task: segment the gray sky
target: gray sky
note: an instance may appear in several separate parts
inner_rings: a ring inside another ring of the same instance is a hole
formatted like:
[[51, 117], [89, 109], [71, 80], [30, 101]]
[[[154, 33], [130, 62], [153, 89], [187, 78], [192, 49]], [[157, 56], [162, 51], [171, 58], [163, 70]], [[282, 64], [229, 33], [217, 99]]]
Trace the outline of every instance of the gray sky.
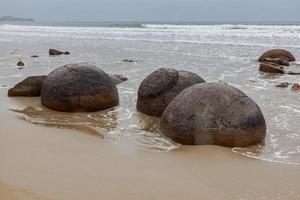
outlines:
[[33, 18], [37, 20], [48, 21], [300, 21], [300, 0], [0, 0], [0, 16], [9, 15]]

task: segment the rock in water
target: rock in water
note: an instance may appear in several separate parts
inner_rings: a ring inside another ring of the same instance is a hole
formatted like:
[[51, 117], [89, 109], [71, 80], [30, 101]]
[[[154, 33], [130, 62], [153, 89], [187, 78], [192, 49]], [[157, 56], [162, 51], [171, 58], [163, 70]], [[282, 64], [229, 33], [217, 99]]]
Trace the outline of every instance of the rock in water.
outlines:
[[161, 133], [179, 143], [187, 145], [212, 144], [231, 147], [247, 146], [256, 144], [264, 140], [266, 133], [266, 126], [264, 117], [260, 109], [255, 102], [239, 90], [232, 87], [224, 83], [204, 83], [197, 84], [188, 88], [183, 91], [170, 103], [162, 114], [160, 123]]
[[18, 61], [17, 66], [25, 66], [24, 62], [20, 61]]
[[13, 96], [28, 96], [26, 97], [40, 96], [41, 88], [41, 86], [43, 82], [46, 78], [48, 76], [29, 76], [24, 80], [16, 85], [8, 91], [8, 96], [12, 97]]
[[281, 74], [285, 73], [285, 71], [283, 67], [275, 63], [261, 63], [260, 66], [259, 71], [271, 73], [281, 73]]
[[145, 114], [154, 115], [160, 116], [166, 107], [181, 91], [190, 86], [199, 83], [205, 82], [201, 77], [194, 73], [185, 71], [178, 71], [174, 69], [168, 68], [161, 68], [156, 70], [146, 77], [142, 82], [139, 87], [138, 92], [137, 109]]
[[113, 83], [117, 85], [123, 82], [128, 80], [128, 78], [121, 75], [110, 75], [108, 76], [112, 79]]
[[82, 63], [78, 64], [72, 64], [61, 66], [50, 73], [42, 85], [41, 94], [41, 100], [43, 105], [53, 110], [69, 112], [85, 112], [102, 110], [117, 106], [119, 102], [118, 91], [115, 85], [109, 76], [99, 68], [94, 65]]
[[49, 49], [49, 55], [54, 56], [60, 55], [64, 54], [64, 52], [54, 49]]
[[293, 84], [292, 88], [291, 88], [293, 92], [297, 92], [300, 91], [300, 85], [298, 83], [294, 83], [296, 84]]
[[290, 85], [289, 84], [288, 82], [282, 82], [282, 83], [275, 85], [275, 87], [282, 88], [286, 88]]
[[284, 58], [266, 58], [265, 57], [264, 62], [269, 63], [274, 63], [280, 65], [289, 66], [289, 60]]
[[294, 61], [296, 60], [294, 56], [289, 52], [283, 49], [274, 49], [270, 50], [264, 53], [258, 60], [260, 62], [265, 62], [263, 61], [267, 58], [276, 58], [287, 59], [285, 60], [292, 62], [290, 61]]

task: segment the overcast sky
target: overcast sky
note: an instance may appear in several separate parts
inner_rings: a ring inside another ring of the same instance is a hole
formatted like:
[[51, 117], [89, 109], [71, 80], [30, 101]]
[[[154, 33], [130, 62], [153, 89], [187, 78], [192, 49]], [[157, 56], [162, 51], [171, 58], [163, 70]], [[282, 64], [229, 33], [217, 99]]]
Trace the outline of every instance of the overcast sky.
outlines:
[[300, 0], [0, 0], [0, 16], [11, 15], [21, 17], [27, 17], [42, 21], [300, 21]]

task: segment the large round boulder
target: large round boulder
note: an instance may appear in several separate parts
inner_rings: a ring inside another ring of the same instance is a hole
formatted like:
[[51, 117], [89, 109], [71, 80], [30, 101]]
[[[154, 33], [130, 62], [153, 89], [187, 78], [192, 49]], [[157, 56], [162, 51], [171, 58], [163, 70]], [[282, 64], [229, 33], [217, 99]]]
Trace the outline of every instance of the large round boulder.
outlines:
[[160, 116], [166, 107], [181, 91], [190, 86], [199, 83], [205, 82], [201, 77], [194, 73], [185, 71], [177, 70], [169, 68], [161, 68], [156, 70], [146, 77], [142, 82], [139, 87], [138, 92], [137, 109], [142, 112], [149, 115], [153, 115]]
[[48, 75], [45, 81], [43, 82], [41, 90], [41, 100], [43, 105], [52, 110], [70, 112], [85, 112], [102, 110], [116, 106], [119, 102], [118, 91], [111, 78], [102, 70], [94, 65], [82, 63], [78, 64], [71, 64], [62, 66], [56, 69]]
[[270, 50], [264, 53], [263, 54], [258, 60], [259, 62], [263, 62], [267, 60], [264, 59], [277, 58], [278, 58], [286, 60], [288, 62], [294, 61], [296, 60], [294, 56], [289, 51], [282, 49], [274, 49]]
[[190, 87], [181, 92], [166, 108], [161, 117], [160, 127], [161, 133], [179, 143], [188, 145], [211, 144], [232, 147], [246, 146], [256, 144], [264, 140], [266, 132], [266, 126], [264, 117], [260, 109], [255, 102], [239, 90], [232, 87], [224, 83], [202, 83]]

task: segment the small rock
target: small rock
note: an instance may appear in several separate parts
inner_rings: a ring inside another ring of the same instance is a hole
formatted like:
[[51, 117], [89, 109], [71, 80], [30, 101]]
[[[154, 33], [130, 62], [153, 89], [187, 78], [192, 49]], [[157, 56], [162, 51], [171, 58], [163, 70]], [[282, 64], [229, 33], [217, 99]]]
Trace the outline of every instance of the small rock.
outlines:
[[299, 92], [300, 88], [300, 85], [298, 83], [294, 83], [296, 84], [293, 84], [292, 88], [291, 88], [293, 92]]
[[53, 49], [49, 49], [49, 55], [54, 56], [60, 55], [64, 54], [64, 52], [57, 50]]
[[63, 53], [66, 55], [70, 55], [70, 52], [67, 51]]
[[283, 49], [273, 49], [271, 50], [270, 50], [264, 53], [258, 60], [260, 62], [265, 62], [263, 61], [267, 58], [281, 58], [286, 59], [291, 62], [291, 61], [295, 61], [296, 60], [294, 56], [289, 52]]
[[17, 66], [25, 66], [25, 65], [22, 61], [18, 61]]
[[30, 76], [28, 77], [16, 85], [8, 91], [8, 96], [12, 97], [13, 96], [25, 96], [29, 97], [36, 96], [40, 96], [41, 88], [42, 83], [43, 83], [47, 76]]
[[289, 62], [288, 59], [284, 58], [266, 58], [265, 57], [264, 62], [271, 63], [275, 63], [280, 65], [289, 66]]
[[37, 55], [33, 55], [30, 57], [35, 58], [40, 57]]
[[115, 85], [116, 85], [128, 80], [128, 78], [121, 75], [109, 75], [110, 79], [111, 78]]
[[281, 83], [276, 85], [275, 87], [283, 88], [287, 88], [289, 85], [289, 83], [287, 82], [283, 82]]
[[259, 71], [271, 73], [281, 73], [281, 74], [285, 73], [284, 70], [285, 69], [281, 66], [277, 64], [273, 63], [261, 63], [259, 70]]
[[121, 61], [124, 62], [129, 62], [130, 63], [135, 61], [130, 59], [129, 59], [125, 59]]

